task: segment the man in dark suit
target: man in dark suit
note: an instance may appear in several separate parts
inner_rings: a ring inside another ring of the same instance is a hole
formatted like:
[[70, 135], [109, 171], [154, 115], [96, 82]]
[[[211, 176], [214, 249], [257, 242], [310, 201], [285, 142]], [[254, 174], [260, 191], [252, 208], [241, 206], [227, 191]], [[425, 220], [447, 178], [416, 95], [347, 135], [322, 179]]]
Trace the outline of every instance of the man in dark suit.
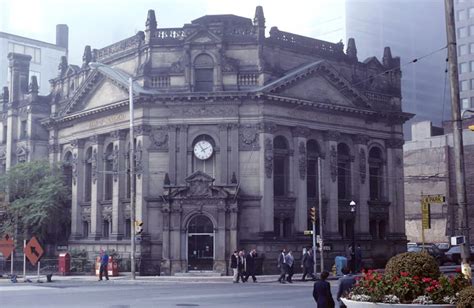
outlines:
[[340, 308], [345, 308], [346, 306], [341, 302], [340, 298], [346, 295], [352, 288], [356, 282], [354, 276], [350, 274], [350, 270], [346, 267], [345, 266], [342, 270], [343, 275], [344, 276], [339, 279], [339, 286], [337, 294], [337, 299], [340, 303]]
[[233, 251], [235, 252], [231, 255], [230, 262], [230, 266], [233, 272], [233, 283], [238, 283], [239, 276], [238, 275], [238, 264], [239, 258], [238, 253], [237, 251]]
[[256, 283], [257, 281], [256, 276], [255, 278], [256, 268], [256, 262], [257, 254], [255, 249], [254, 249], [250, 251], [250, 252], [246, 257], [246, 263], [247, 269], [245, 279], [246, 282], [250, 276], [252, 276], [253, 282]]
[[306, 276], [310, 276], [314, 281], [315, 279], [315, 277], [313, 273], [314, 269], [314, 260], [311, 247], [310, 249], [309, 247], [308, 249], [304, 255], [303, 256], [302, 262], [303, 272], [302, 280], [305, 281]]
[[278, 280], [281, 283], [285, 283], [285, 277], [287, 273], [286, 256], [286, 249], [283, 249], [280, 254], [278, 258], [278, 265], [277, 265], [280, 270], [280, 276]]
[[320, 280], [319, 280], [314, 283], [313, 292], [313, 297], [317, 304], [317, 308], [334, 308], [335, 306], [334, 300], [333, 300], [331, 292], [330, 285], [326, 280], [328, 278], [329, 274], [327, 271], [323, 271], [320, 276]]

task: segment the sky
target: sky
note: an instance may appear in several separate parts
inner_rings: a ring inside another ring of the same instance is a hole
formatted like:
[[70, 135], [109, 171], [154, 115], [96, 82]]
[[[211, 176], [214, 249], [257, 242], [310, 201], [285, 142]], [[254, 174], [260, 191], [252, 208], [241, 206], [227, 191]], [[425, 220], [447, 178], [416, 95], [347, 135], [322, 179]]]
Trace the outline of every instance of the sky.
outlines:
[[343, 0], [294, 0], [293, 2], [280, 0], [144, 0], [0, 0], [0, 31], [27, 37], [51, 43], [55, 43], [56, 24], [67, 24], [69, 28], [69, 63], [80, 65], [85, 44], [98, 49], [134, 35], [137, 31], [144, 30], [147, 13], [148, 9], [154, 9], [158, 23], [158, 28], [180, 27], [202, 16], [212, 14], [233, 14], [253, 19], [256, 6], [263, 6], [268, 32], [273, 25], [282, 30], [308, 36], [316, 36], [318, 23], [323, 21], [328, 10], [334, 11], [335, 3], [339, 3]]

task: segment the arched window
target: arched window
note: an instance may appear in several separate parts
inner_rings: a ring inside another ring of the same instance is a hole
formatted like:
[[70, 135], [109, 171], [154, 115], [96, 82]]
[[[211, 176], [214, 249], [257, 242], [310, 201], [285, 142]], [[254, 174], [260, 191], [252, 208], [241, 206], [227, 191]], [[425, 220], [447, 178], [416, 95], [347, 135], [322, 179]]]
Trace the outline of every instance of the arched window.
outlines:
[[63, 165], [63, 176], [65, 185], [70, 189], [72, 188], [72, 153], [68, 151], [64, 156]]
[[88, 148], [86, 152], [84, 180], [84, 192], [85, 198], [83, 199], [87, 202], [91, 202], [91, 196], [92, 192], [91, 188], [92, 188], [92, 147]]
[[349, 147], [343, 143], [339, 143], [337, 149], [337, 160], [338, 190], [338, 199], [347, 200], [351, 198], [351, 163]]
[[110, 143], [107, 147], [106, 149], [104, 159], [105, 157], [105, 162], [104, 167], [105, 171], [104, 192], [104, 200], [112, 200], [113, 194], [113, 163], [114, 159], [113, 148], [113, 143]]
[[188, 233], [213, 233], [214, 229], [212, 221], [207, 217], [203, 215], [199, 215], [192, 218], [188, 225]]
[[273, 147], [274, 145], [273, 180], [274, 192], [274, 196], [285, 196], [287, 192], [288, 181], [289, 167], [289, 150], [288, 143], [285, 137], [281, 136], [274, 137]]
[[309, 140], [307, 143], [307, 198], [318, 198], [318, 165], [319, 147], [318, 143], [314, 140]]
[[377, 147], [373, 147], [369, 152], [369, 156], [368, 160], [369, 166], [369, 180], [370, 200], [382, 200], [382, 190], [383, 174], [382, 170], [383, 166], [382, 151]]
[[214, 62], [212, 57], [206, 54], [202, 54], [197, 56], [194, 62], [194, 91], [199, 92], [213, 92], [214, 76]]
[[203, 134], [198, 136], [193, 140], [192, 146], [194, 150], [194, 148], [198, 142], [202, 141], [206, 141], [212, 146], [213, 150], [211, 156], [205, 159], [201, 159], [193, 155], [192, 166], [193, 173], [199, 170], [207, 174], [212, 177], [215, 177], [216, 169], [216, 155], [215, 151], [216, 145], [214, 139], [208, 135]]

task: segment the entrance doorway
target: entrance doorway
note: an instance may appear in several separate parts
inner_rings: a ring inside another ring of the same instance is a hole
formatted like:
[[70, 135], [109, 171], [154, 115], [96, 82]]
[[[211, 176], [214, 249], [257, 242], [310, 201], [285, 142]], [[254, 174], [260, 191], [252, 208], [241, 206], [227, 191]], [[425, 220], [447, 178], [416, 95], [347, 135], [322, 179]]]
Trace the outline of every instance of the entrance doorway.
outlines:
[[191, 219], [188, 225], [188, 271], [196, 270], [200, 271], [207, 270], [213, 270], [214, 252], [214, 230], [213, 225], [210, 219], [203, 215], [199, 215]]

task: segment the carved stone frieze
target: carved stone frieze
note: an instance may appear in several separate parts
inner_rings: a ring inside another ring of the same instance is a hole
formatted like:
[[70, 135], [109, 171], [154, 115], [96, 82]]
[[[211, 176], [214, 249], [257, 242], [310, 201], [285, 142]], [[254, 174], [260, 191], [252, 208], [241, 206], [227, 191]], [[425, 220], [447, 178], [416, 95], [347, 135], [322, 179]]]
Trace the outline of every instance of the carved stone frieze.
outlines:
[[294, 127], [292, 130], [292, 135], [295, 137], [302, 137], [306, 138], [308, 137], [310, 133], [310, 129], [306, 128], [307, 127], [297, 126], [299, 127]]
[[259, 150], [259, 134], [258, 129], [256, 125], [246, 124], [241, 127], [239, 132], [240, 136], [239, 149], [244, 151], [255, 150]]
[[299, 172], [300, 179], [303, 180], [306, 178], [307, 168], [307, 162], [306, 147], [304, 142], [302, 141], [301, 140], [298, 146], [299, 152], [298, 164]]
[[233, 106], [219, 105], [213, 105], [211, 106], [200, 106], [170, 107], [170, 117], [204, 117], [202, 116], [211, 117], [218, 117], [233, 116], [237, 115], [237, 108]]
[[273, 172], [273, 143], [271, 138], [267, 137], [266, 139], [265, 137], [264, 152], [264, 156], [265, 162], [264, 164], [266, 177], [268, 178], [272, 178]]
[[324, 139], [327, 141], [339, 141], [341, 137], [341, 133], [337, 131], [327, 131], [324, 135]]
[[330, 157], [330, 170], [331, 178], [332, 182], [335, 182], [337, 177], [337, 151], [335, 145], [332, 145], [330, 151], [329, 155]]
[[366, 135], [360, 134], [354, 136], [354, 143], [357, 144], [367, 145], [367, 144], [370, 139], [370, 137]]
[[359, 170], [361, 183], [364, 184], [366, 180], [366, 166], [367, 159], [365, 150], [361, 148], [359, 151]]
[[169, 137], [168, 132], [168, 128], [165, 126], [159, 126], [161, 127], [156, 127], [152, 129], [150, 136], [151, 145], [150, 147], [151, 149], [162, 150], [168, 150], [168, 141]]

